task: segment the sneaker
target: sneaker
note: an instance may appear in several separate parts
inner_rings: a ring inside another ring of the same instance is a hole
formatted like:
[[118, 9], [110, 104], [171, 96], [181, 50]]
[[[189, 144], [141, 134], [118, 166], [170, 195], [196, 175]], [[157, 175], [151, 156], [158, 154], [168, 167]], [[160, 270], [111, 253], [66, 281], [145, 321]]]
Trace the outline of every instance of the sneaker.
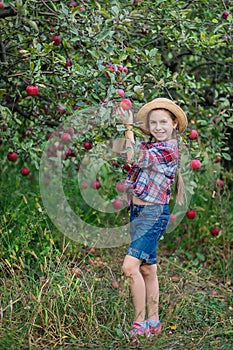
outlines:
[[155, 326], [153, 326], [149, 325], [149, 332], [152, 334], [157, 334], [161, 333], [162, 329], [162, 326], [160, 321], [158, 321]]
[[137, 322], [134, 322], [132, 328], [130, 332], [130, 336], [132, 340], [133, 341], [137, 341], [138, 336], [139, 337], [144, 337], [142, 336], [148, 337], [150, 332], [149, 331], [149, 326], [148, 322], [146, 322], [146, 326], [143, 326]]

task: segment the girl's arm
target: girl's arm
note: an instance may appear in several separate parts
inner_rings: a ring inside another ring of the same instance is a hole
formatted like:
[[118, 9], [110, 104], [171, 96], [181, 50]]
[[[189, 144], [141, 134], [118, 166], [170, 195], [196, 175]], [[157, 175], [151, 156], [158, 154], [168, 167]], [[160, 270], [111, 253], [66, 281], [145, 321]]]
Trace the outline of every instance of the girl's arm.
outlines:
[[133, 115], [131, 110], [129, 110], [129, 111], [125, 113], [125, 112], [120, 106], [118, 109], [119, 116], [120, 115], [124, 125], [126, 129], [125, 134], [126, 140], [127, 160], [130, 164], [131, 163], [134, 155], [134, 146], [135, 144], [134, 133], [132, 129], [133, 121]]

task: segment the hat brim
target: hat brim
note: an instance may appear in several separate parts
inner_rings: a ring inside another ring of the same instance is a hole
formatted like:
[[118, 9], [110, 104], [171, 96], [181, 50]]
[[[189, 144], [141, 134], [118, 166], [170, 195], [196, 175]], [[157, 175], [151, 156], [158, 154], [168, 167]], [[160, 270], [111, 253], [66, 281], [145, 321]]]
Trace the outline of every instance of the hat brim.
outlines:
[[136, 122], [141, 122], [140, 126], [139, 127], [145, 134], [150, 135], [150, 132], [148, 128], [147, 116], [150, 111], [156, 109], [165, 109], [173, 113], [177, 119], [178, 123], [178, 129], [180, 133], [184, 132], [187, 127], [188, 123], [186, 115], [184, 111], [176, 104], [173, 101], [166, 98], [157, 98], [144, 105], [138, 112], [136, 116]]

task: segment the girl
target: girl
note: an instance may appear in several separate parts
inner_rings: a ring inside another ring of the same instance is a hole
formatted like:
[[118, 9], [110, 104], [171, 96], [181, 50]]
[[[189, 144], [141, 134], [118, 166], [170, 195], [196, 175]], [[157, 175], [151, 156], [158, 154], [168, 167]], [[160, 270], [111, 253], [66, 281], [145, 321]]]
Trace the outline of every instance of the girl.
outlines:
[[141, 142], [136, 150], [132, 128], [133, 120], [131, 111], [127, 120], [121, 108], [121, 113], [124, 124], [127, 129], [126, 133], [127, 144], [131, 149], [127, 152], [128, 160], [132, 165], [126, 180], [127, 187], [131, 197], [130, 203], [130, 229], [131, 243], [127, 251], [122, 268], [125, 276], [130, 279], [130, 288], [134, 310], [134, 320], [130, 334], [133, 341], [137, 341], [137, 337], [161, 332], [161, 325], [158, 312], [159, 298], [159, 288], [157, 274], [156, 248], [160, 239], [166, 230], [170, 215], [168, 205], [171, 194], [170, 188], [178, 168], [176, 191], [178, 203], [182, 203], [182, 180], [179, 168], [179, 135], [187, 128], [187, 119], [183, 110], [171, 100], [164, 98], [158, 98], [142, 106], [136, 116], [136, 122], [141, 123], [139, 127], [143, 133], [150, 136], [150, 142]]

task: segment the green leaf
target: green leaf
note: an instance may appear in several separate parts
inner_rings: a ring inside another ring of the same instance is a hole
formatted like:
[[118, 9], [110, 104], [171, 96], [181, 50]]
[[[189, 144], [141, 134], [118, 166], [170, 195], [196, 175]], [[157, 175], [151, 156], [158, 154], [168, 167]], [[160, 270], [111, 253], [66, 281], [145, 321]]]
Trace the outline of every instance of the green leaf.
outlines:
[[231, 156], [227, 153], [222, 152], [224, 153], [222, 153], [223, 158], [230, 161], [231, 160]]
[[6, 94], [8, 92], [4, 89], [0, 89], [0, 96]]
[[28, 24], [37, 31], [39, 31], [37, 24], [35, 21], [31, 20], [28, 19], [27, 21], [27, 25]]
[[205, 257], [202, 253], [197, 252], [196, 254], [197, 258], [201, 261], [205, 261], [206, 258]]
[[115, 6], [112, 6], [111, 9], [114, 15], [117, 16], [119, 15], [119, 7]]

